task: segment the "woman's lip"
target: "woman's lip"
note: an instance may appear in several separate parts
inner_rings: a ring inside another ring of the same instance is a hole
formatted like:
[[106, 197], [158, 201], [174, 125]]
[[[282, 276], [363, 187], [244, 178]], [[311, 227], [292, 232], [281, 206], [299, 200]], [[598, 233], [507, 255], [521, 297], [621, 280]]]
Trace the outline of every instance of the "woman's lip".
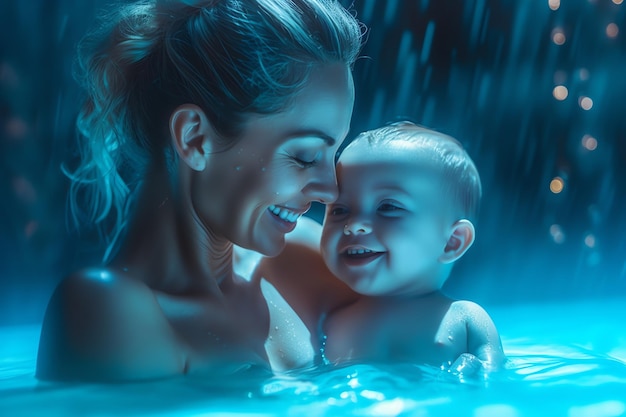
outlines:
[[269, 210], [267, 210], [267, 214], [272, 220], [279, 230], [283, 233], [288, 233], [292, 232], [295, 228], [297, 224], [297, 221], [293, 222], [290, 222], [282, 219], [274, 214]]

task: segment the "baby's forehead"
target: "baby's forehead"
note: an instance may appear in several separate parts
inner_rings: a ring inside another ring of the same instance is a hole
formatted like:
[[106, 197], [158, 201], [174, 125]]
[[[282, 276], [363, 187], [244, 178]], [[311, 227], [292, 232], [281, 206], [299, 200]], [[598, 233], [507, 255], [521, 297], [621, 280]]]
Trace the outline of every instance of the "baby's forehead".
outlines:
[[381, 142], [370, 142], [366, 140], [359, 140], [350, 144], [342, 153], [339, 158], [339, 162], [350, 165], [355, 164], [361, 165], [368, 164], [383, 167], [386, 165], [398, 166], [396, 165], [415, 165], [415, 168], [436, 165], [437, 153], [425, 143], [401, 140], [392, 140]]

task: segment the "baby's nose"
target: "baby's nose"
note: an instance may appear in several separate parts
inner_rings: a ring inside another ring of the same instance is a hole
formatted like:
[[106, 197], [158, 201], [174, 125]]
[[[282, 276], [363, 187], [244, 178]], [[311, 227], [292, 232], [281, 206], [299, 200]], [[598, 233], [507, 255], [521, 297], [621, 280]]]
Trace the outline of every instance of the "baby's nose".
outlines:
[[346, 235], [351, 235], [349, 234], [355, 235], [368, 234], [372, 232], [372, 227], [368, 222], [362, 221], [350, 221], [344, 226], [343, 233]]

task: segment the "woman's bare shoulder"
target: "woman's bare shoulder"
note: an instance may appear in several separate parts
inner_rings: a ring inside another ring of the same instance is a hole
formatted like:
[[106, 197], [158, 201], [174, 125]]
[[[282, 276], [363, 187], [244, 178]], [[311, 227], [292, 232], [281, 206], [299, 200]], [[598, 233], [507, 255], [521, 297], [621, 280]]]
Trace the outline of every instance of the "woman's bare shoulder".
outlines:
[[37, 365], [37, 377], [43, 379], [68, 380], [130, 380], [160, 377], [180, 373], [184, 367], [184, 360], [181, 356], [176, 337], [161, 309], [152, 290], [139, 280], [134, 279], [123, 272], [105, 268], [92, 268], [79, 271], [67, 277], [58, 285], [49, 302], [42, 326]]

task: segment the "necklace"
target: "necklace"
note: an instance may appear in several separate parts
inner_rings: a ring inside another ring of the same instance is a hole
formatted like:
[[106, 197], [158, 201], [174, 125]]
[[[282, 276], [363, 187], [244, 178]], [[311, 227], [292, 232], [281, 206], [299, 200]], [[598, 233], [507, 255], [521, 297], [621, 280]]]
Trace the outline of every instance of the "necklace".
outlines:
[[318, 329], [319, 341], [320, 349], [319, 347], [320, 355], [320, 360], [322, 365], [328, 365], [331, 363], [326, 356], [326, 350], [327, 336], [324, 331], [323, 326], [326, 316], [327, 315], [323, 314], [318, 322]]

